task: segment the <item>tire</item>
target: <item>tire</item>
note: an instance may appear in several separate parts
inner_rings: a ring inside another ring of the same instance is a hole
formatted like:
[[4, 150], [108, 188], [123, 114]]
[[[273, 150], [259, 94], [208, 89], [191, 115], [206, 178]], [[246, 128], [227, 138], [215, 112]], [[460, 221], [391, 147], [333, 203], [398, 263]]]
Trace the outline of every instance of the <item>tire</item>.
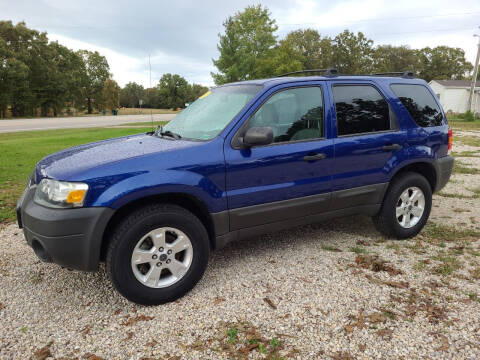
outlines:
[[[197, 217], [182, 207], [168, 204], [154, 204], [139, 209], [131, 213], [117, 226], [112, 235], [107, 252], [106, 265], [107, 271], [114, 286], [119, 293], [130, 301], [144, 305], [157, 305], [173, 301], [183, 296], [194, 287], [201, 278], [207, 266], [210, 248], [208, 234], [204, 226]], [[167, 265], [167, 261], [171, 265], [182, 263], [181, 270], [176, 278]], [[168, 247], [181, 238], [187, 250], [182, 250], [177, 253], [174, 247]], [[136, 253], [153, 259], [148, 263], [143, 263]], [[166, 242], [168, 238], [173, 238], [171, 243]], [[163, 238], [165, 246], [160, 248]], [[160, 242], [154, 244], [153, 238]], [[171, 249], [167, 256], [167, 249]]]
[[[372, 218], [375, 226], [378, 231], [390, 238], [403, 239], [412, 238], [420, 232], [429, 218], [432, 204], [432, 190], [430, 184], [424, 176], [414, 172], [406, 172], [398, 175], [394, 178], [389, 187], [385, 196], [379, 213]], [[407, 203], [399, 197], [406, 193], [411, 205], [410, 209], [413, 207], [415, 212], [419, 214], [419, 201], [413, 202], [414, 196], [408, 197], [408, 194], [420, 194], [416, 189], [420, 189], [423, 193], [424, 201], [423, 212], [420, 217], [413, 214], [401, 215], [397, 218], [397, 208], [401, 211], [410, 211], [408, 206], [402, 207]], [[412, 221], [408, 223], [410, 218]]]

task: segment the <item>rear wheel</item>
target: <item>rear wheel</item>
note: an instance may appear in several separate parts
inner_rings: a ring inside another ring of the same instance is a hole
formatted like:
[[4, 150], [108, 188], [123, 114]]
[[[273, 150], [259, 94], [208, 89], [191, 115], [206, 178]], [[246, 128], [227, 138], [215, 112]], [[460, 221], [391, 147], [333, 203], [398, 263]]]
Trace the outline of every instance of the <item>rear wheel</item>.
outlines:
[[401, 174], [394, 178], [388, 190], [383, 202], [381, 209], [377, 215], [373, 217], [373, 221], [377, 229], [387, 236], [399, 239], [404, 239], [413, 237], [420, 232], [428, 219], [431, 210], [432, 200], [432, 191], [429, 183], [422, 175], [412, 172], [407, 172]]
[[172, 301], [182, 296], [195, 286], [202, 276], [207, 266], [209, 251], [209, 243], [207, 231], [198, 218], [188, 211], [176, 205], [152, 205], [140, 209], [126, 217], [116, 229], [110, 242], [107, 257], [107, 270], [114, 286], [123, 296], [134, 302], [145, 305], [155, 305]]

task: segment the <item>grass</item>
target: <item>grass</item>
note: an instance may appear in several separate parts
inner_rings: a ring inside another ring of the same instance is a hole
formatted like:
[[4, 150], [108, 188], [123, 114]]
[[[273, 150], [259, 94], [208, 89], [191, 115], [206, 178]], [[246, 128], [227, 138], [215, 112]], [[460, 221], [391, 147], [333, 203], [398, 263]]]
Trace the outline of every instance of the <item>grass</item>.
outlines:
[[[476, 193], [473, 195], [472, 196], [468, 195], [453, 193], [447, 193], [441, 191], [436, 194], [439, 196], [450, 198], [463, 199], [474, 199], [478, 197], [479, 197]], [[455, 211], [458, 212], [460, 211]]]
[[454, 134], [453, 143], [454, 144], [460, 143], [462, 144], [474, 147], [480, 147], [480, 137], [474, 136], [455, 136]]
[[456, 161], [454, 162], [453, 173], [462, 174], [468, 174], [475, 175], [479, 173], [480, 173], [480, 170], [476, 168], [467, 166], [459, 161]]
[[1, 150], [0, 157], [0, 223], [14, 221], [16, 216], [15, 211], [16, 202], [21, 195], [27, 179], [37, 162], [48, 154], [73, 146], [115, 137], [144, 132], [152, 130], [149, 128], [140, 128], [104, 128], [70, 129], [35, 131], [0, 134], [0, 146]]
[[449, 124], [452, 128], [454, 131], [455, 129], [462, 130], [480, 130], [480, 120], [477, 120], [470, 122], [457, 118], [453, 117], [449, 117], [448, 120]]
[[442, 225], [436, 224], [432, 222], [428, 222], [420, 234], [421, 237], [430, 242], [434, 243], [438, 245], [447, 242], [457, 242], [471, 239], [480, 236], [480, 232], [474, 230], [468, 229], [460, 229], [452, 226]]
[[[180, 110], [164, 109], [132, 108], [119, 108], [118, 115], [138, 115], [161, 114], [175, 114], [180, 112]], [[89, 114], [84, 111], [76, 111], [74, 116], [72, 111], [70, 114], [65, 114], [63, 113], [58, 115], [58, 117], [76, 117], [95, 116], [99, 116], [103, 114], [100, 112], [96, 112]], [[39, 118], [42, 116], [25, 116], [23, 117], [7, 117], [6, 120], [14, 120], [18, 119], [18, 120], [35, 118]], [[112, 115], [111, 111], [107, 111], [105, 115]], [[54, 116], [47, 116], [44, 118], [50, 118]], [[0, 121], [2, 120], [0, 117]]]
[[175, 114], [181, 112], [176, 110], [168, 109], [162, 109], [134, 108], [120, 108], [118, 114], [119, 115], [136, 115], [143, 114], [148, 115], [152, 113], [153, 114]]
[[322, 247], [321, 248], [326, 251], [337, 252], [341, 252], [342, 250], [338, 248], [327, 244], [328, 245], [322, 245]]
[[434, 268], [434, 273], [446, 276], [450, 275], [457, 270], [461, 268], [461, 262], [454, 256], [448, 255], [442, 251], [435, 256], [431, 258], [442, 263]]
[[[137, 122], [133, 123], [125, 123], [118, 126], [137, 126], [146, 127], [150, 127], [152, 126], [152, 122]], [[154, 128], [155, 127], [159, 125], [163, 125], [162, 126], [168, 123], [168, 121], [154, 121], [153, 124]]]
[[452, 156], [455, 157], [480, 157], [479, 152], [477, 151], [465, 151], [463, 152], [458, 153], [456, 152], [452, 152]]
[[350, 251], [355, 253], [358, 254], [362, 254], [366, 253], [366, 252], [365, 248], [358, 246], [354, 246], [356, 247], [352, 247], [351, 246]]

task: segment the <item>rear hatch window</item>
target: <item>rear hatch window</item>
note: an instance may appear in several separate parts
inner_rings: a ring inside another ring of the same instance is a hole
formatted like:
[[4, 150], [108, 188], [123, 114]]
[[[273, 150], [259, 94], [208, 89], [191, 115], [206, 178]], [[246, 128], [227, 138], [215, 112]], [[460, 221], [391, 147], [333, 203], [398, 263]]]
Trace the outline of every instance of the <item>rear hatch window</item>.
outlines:
[[392, 90], [406, 108], [417, 125], [424, 127], [439, 126], [443, 124], [443, 115], [441, 110], [434, 98], [425, 86], [412, 84], [392, 84], [391, 87]]

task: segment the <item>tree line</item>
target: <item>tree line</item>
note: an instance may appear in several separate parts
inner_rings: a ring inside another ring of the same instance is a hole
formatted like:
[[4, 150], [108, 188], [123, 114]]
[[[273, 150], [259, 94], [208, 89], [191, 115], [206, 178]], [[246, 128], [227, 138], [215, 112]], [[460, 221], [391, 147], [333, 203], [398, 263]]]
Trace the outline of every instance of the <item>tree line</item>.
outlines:
[[138, 107], [142, 99], [144, 107], [167, 108], [179, 108], [194, 100], [209, 89], [197, 84], [190, 84], [178, 74], [164, 74], [157, 85], [150, 89], [145, 89], [140, 85], [130, 82], [123, 89], [114, 81], [106, 58], [97, 52], [84, 50], [74, 51], [56, 42], [48, 41], [47, 33], [29, 29], [23, 21], [15, 25], [10, 21], [0, 21], [0, 119], [10, 115], [15, 117], [36, 116], [56, 116], [62, 113], [75, 114], [79, 111], [90, 113], [95, 111], [115, 109], [120, 106], [131, 107]]
[[216, 84], [259, 78], [266, 78], [288, 72], [309, 69], [337, 68], [342, 74], [371, 74], [375, 73], [413, 71], [419, 77], [427, 81], [434, 79], [464, 79], [470, 77], [473, 65], [465, 59], [464, 49], [445, 46], [427, 47], [420, 49], [413, 49], [405, 45], [398, 46], [388, 45], [376, 45], [361, 32], [356, 33], [346, 30], [334, 37], [324, 36], [315, 29], [308, 28], [291, 31], [283, 38], [279, 40], [276, 34], [278, 28], [267, 7], [258, 5], [249, 7], [224, 20], [224, 34], [219, 34], [218, 49], [221, 55], [212, 62], [219, 71], [211, 74]]
[[127, 107], [165, 108], [171, 108], [175, 109], [184, 107], [186, 103], [190, 103], [208, 91], [207, 87], [197, 84], [189, 84], [184, 78], [177, 74], [173, 74], [167, 73], [162, 76], [157, 86], [152, 88], [146, 88], [134, 82], [127, 83], [120, 91], [119, 102], [120, 106]]
[[[27, 28], [23, 21], [15, 25], [10, 21], [0, 21], [0, 117], [15, 116], [56, 116], [61, 113], [91, 112], [119, 107], [181, 108], [207, 91], [207, 87], [197, 84], [191, 84], [178, 74], [164, 74], [157, 85], [149, 89], [132, 81], [122, 88], [114, 81], [106, 58], [97, 52], [84, 50], [74, 51], [56, 42], [49, 41], [46, 33]], [[347, 29], [334, 37], [324, 36], [315, 29], [308, 28], [291, 31], [281, 40], [276, 34], [278, 28], [267, 7], [259, 5], [248, 7], [225, 20], [223, 34], [219, 34], [218, 48], [220, 56], [212, 61], [218, 71], [210, 74], [217, 85], [235, 81], [271, 77], [287, 72], [309, 69], [336, 68], [343, 74], [370, 74], [374, 73], [412, 70], [419, 77], [429, 81], [433, 79], [464, 79], [469, 77], [473, 68], [472, 64], [466, 60], [464, 51], [460, 48], [442, 46], [413, 49], [407, 46], [376, 45], [361, 32], [353, 33]]]

